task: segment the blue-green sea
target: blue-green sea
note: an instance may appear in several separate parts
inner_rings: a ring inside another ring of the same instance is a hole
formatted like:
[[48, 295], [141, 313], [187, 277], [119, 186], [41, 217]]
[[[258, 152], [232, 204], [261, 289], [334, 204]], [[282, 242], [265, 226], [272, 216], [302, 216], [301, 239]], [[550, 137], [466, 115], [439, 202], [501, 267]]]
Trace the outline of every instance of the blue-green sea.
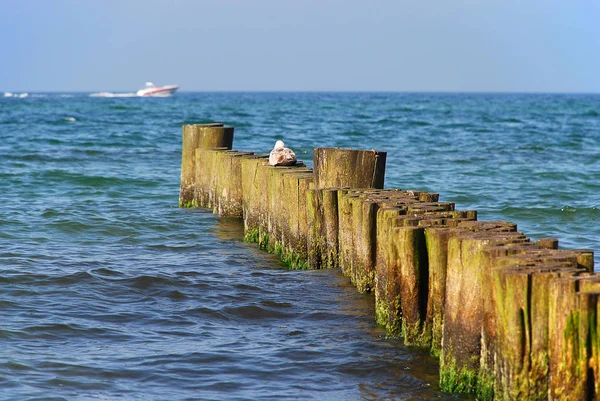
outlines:
[[0, 400], [251, 400], [274, 399], [341, 400], [464, 400], [473, 398], [442, 393], [439, 389], [437, 361], [420, 350], [403, 346], [400, 340], [385, 339], [385, 332], [374, 324], [373, 296], [359, 294], [337, 270], [285, 271], [276, 258], [242, 242], [242, 227], [239, 221], [222, 219], [203, 209], [178, 209], [182, 124], [219, 121], [235, 127], [234, 149], [268, 152], [279, 138], [310, 166], [314, 147], [345, 147], [387, 151], [386, 187], [440, 192], [440, 200], [455, 202], [457, 210], [477, 209], [480, 220], [504, 220], [514, 222], [530, 238], [558, 237], [563, 248], [594, 250], [600, 267], [600, 95], [518, 94], [345, 93], [182, 93], [169, 98], [102, 98], [82, 94], [31, 94], [26, 98], [0, 97]]

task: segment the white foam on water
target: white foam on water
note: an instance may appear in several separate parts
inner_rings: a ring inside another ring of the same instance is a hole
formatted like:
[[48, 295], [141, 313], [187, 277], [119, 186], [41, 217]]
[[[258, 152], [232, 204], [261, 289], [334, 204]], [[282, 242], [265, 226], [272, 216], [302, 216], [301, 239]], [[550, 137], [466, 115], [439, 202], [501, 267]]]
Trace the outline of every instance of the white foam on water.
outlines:
[[105, 97], [109, 98], [118, 97], [137, 97], [137, 93], [121, 93], [103, 92], [99, 92], [97, 93], [93, 93], [88, 96], [93, 97]]
[[20, 93], [22, 94], [8, 92], [4, 92], [3, 97], [23, 98], [25, 98], [29, 97], [29, 94], [27, 93]]

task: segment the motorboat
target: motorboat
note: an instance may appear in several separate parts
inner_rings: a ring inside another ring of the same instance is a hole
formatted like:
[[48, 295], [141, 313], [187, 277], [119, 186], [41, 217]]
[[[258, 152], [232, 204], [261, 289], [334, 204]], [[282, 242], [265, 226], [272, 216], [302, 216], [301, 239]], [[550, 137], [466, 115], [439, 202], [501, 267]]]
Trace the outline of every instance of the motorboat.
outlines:
[[179, 87], [179, 85], [173, 85], [157, 86], [151, 82], [146, 82], [145, 87], [141, 89], [136, 92], [137, 96], [148, 97], [164, 97], [171, 96]]
[[3, 97], [7, 97], [22, 98], [26, 98], [30, 95], [27, 93], [20, 93], [22, 94], [8, 92], [4, 92]]

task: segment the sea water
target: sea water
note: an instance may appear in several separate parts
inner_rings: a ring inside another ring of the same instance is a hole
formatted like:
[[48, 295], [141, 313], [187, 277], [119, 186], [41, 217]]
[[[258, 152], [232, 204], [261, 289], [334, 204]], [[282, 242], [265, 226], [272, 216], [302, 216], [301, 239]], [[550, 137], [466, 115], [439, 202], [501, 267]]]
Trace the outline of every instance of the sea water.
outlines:
[[511, 220], [530, 238], [558, 237], [563, 248], [594, 250], [600, 256], [600, 95], [517, 94], [302, 93], [178, 93], [170, 98], [105, 98], [79, 94], [30, 94], [28, 98], [0, 97], [0, 400], [253, 400], [258, 399], [373, 400], [471, 399], [440, 392], [437, 362], [425, 352], [403, 346], [400, 340], [386, 339], [384, 331], [375, 325], [373, 295], [360, 295], [337, 270], [287, 271], [276, 258], [242, 242], [241, 222], [219, 218], [204, 209], [178, 209], [182, 124], [220, 121], [235, 127], [234, 149], [268, 152], [279, 138], [311, 166], [313, 147], [342, 147], [387, 151], [386, 187], [440, 192], [440, 200], [455, 202], [458, 210], [477, 209], [480, 220]]

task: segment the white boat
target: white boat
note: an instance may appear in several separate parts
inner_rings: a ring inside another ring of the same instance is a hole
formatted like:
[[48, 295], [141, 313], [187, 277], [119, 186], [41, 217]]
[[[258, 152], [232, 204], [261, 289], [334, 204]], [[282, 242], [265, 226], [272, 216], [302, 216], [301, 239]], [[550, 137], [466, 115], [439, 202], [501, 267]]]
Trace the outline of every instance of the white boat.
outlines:
[[27, 93], [20, 93], [22, 94], [8, 92], [4, 92], [3, 96], [6, 97], [23, 98], [25, 98], [29, 96], [29, 94]]
[[146, 82], [145, 87], [141, 89], [136, 92], [137, 96], [150, 97], [150, 96], [155, 97], [164, 97], [171, 96], [179, 87], [179, 85], [173, 85], [157, 86], [150, 82]]

